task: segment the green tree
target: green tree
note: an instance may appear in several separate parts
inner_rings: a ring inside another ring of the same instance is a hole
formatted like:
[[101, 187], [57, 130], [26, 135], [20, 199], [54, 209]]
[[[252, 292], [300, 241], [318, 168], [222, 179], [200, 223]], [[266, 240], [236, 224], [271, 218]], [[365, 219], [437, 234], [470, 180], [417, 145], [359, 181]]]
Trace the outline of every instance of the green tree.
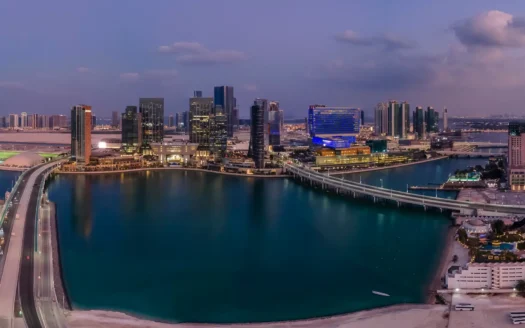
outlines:
[[502, 220], [498, 220], [492, 223], [492, 228], [493, 230], [496, 235], [500, 235], [503, 233], [504, 229], [505, 226], [503, 221]]
[[521, 242], [517, 244], [517, 248], [520, 250], [525, 250], [525, 242]]
[[525, 295], [525, 280], [519, 280], [516, 285], [515, 287], [518, 292], [523, 296]]
[[463, 229], [459, 229], [457, 233], [458, 235], [458, 239], [462, 244], [466, 244], [468, 236], [467, 235], [466, 231]]

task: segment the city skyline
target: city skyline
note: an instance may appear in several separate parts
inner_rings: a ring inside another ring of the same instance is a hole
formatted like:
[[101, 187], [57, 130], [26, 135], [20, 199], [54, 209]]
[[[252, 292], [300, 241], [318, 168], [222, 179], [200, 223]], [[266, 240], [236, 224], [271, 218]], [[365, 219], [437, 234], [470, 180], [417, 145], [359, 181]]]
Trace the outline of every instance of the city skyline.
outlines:
[[[12, 1], [0, 5], [2, 34], [0, 40], [6, 46], [0, 58], [9, 63], [0, 69], [0, 114], [31, 112], [37, 105], [42, 114], [64, 112], [76, 103], [90, 103], [101, 118], [114, 111], [120, 112], [134, 99], [141, 97], [165, 97], [167, 114], [184, 111], [192, 90], [209, 90], [218, 85], [234, 86], [241, 117], [248, 117], [253, 98], [277, 99], [289, 118], [301, 118], [308, 105], [318, 102], [361, 108], [370, 113], [380, 99], [406, 99], [415, 106], [430, 104], [435, 108], [447, 107], [456, 115], [488, 115], [498, 107], [514, 115], [519, 112], [520, 90], [525, 84], [519, 61], [525, 44], [525, 34], [520, 27], [525, 7], [516, 3], [496, 4], [489, 1], [441, 2], [430, 7], [403, 1], [394, 5], [387, 2], [322, 4], [306, 3], [299, 7], [275, 1], [253, 4], [232, 0], [219, 5], [209, 0], [202, 4], [161, 1], [139, 11], [132, 7], [112, 6], [100, 0], [78, 5], [60, 0], [53, 6], [38, 3], [28, 8]], [[197, 11], [204, 4], [208, 10], [201, 10], [204, 19], [218, 12], [228, 12], [238, 18], [229, 24], [195, 24], [187, 13]], [[417, 19], [390, 26], [374, 18], [385, 14], [400, 17], [425, 17], [425, 24], [419, 24]], [[273, 17], [281, 24], [266, 24], [263, 28], [249, 24], [252, 11]], [[98, 21], [96, 28], [73, 24], [74, 16], [65, 14], [74, 11], [82, 14], [83, 19]], [[132, 23], [144, 16], [156, 16], [156, 23], [140, 26]], [[34, 56], [33, 48], [45, 46], [47, 50]], [[314, 16], [319, 24], [300, 24]], [[278, 51], [264, 51], [270, 46]], [[329, 18], [332, 24], [323, 24]]]

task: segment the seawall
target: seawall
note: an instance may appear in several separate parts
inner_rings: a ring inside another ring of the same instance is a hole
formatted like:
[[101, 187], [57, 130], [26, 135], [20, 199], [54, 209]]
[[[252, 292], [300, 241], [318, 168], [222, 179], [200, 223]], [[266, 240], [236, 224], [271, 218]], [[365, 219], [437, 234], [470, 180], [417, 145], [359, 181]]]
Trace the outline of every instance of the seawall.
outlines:
[[57, 297], [57, 302], [60, 304], [64, 304], [64, 307], [69, 310], [72, 310], [71, 302], [70, 301], [69, 296], [65, 287], [62, 267], [60, 263], [60, 248], [58, 227], [57, 220], [56, 208], [56, 204], [52, 202], [49, 203], [50, 209], [50, 215], [52, 251], [53, 269], [53, 276], [55, 292]]
[[276, 175], [267, 175], [243, 174], [224, 172], [195, 168], [171, 167], [167, 168], [145, 168], [124, 170], [104, 171], [75, 172], [60, 171], [56, 171], [56, 173], [63, 174], [102, 174], [125, 173], [131, 172], [150, 171], [172, 170], [187, 171], [195, 171], [233, 176], [241, 177], [264, 178], [287, 178], [288, 176], [284, 174]]
[[412, 162], [410, 163], [400, 164], [389, 166], [372, 168], [364, 169], [353, 170], [341, 171], [336, 171], [330, 172], [330, 175], [336, 175], [347, 174], [360, 173], [374, 171], [390, 169], [394, 169], [395, 168], [408, 166], [426, 163], [449, 158], [448, 156], [444, 156], [442, 157], [432, 158], [420, 161]]

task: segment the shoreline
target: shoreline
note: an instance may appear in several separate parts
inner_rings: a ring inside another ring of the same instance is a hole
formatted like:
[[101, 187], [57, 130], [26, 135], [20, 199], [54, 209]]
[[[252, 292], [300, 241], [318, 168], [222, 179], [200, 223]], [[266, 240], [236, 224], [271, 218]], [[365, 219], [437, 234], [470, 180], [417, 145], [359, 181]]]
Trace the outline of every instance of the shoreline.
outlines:
[[[59, 307], [63, 307], [67, 310], [72, 310], [71, 302], [67, 291], [65, 287], [63, 272], [60, 257], [61, 251], [60, 249], [58, 228], [57, 219], [57, 207], [56, 203], [49, 201], [50, 211], [51, 237], [52, 257], [53, 279], [53, 286]], [[61, 303], [60, 300], [64, 300]]]
[[147, 171], [152, 170], [158, 171], [165, 170], [172, 170], [195, 171], [211, 173], [234, 176], [246, 177], [265, 178], [286, 178], [289, 176], [285, 174], [267, 175], [243, 174], [224, 172], [216, 171], [204, 169], [196, 168], [173, 167], [161, 168], [144, 168], [124, 170], [106, 171], [96, 171], [78, 172], [56, 171], [57, 174], [105, 174], [135, 172]]
[[339, 175], [346, 174], [361, 173], [382, 170], [391, 169], [408, 166], [427, 163], [427, 162], [431, 162], [444, 159], [449, 159], [449, 157], [447, 156], [440, 156], [442, 157], [437, 157], [409, 163], [398, 164], [390, 166], [382, 167], [371, 168], [352, 170], [340, 171], [336, 171], [330, 172], [330, 175]]
[[427, 304], [434, 304], [436, 295], [438, 290], [442, 289], [442, 281], [441, 279], [446, 273], [452, 260], [453, 246], [454, 241], [455, 243], [455, 237], [458, 227], [452, 224], [448, 228], [446, 233], [445, 242], [444, 246], [441, 252], [438, 264], [433, 278], [430, 283], [429, 288], [430, 292], [427, 299]]
[[[437, 312], [440, 319], [444, 319], [441, 314], [447, 310], [447, 306], [441, 305], [417, 304], [404, 304], [399, 304], [364, 310], [344, 314], [306, 319], [255, 323], [226, 323], [222, 324], [216, 323], [170, 323], [148, 319], [144, 319], [139, 316], [132, 315], [121, 312], [101, 310], [78, 310], [72, 311], [68, 317], [68, 325], [79, 328], [90, 327], [106, 327], [110, 328], [133, 327], [167, 328], [229, 327], [236, 328], [267, 328], [290, 327], [312, 328], [327, 327], [370, 327], [366, 321], [377, 320], [384, 320], [389, 322], [392, 320], [384, 317], [393, 316], [396, 318], [403, 314], [409, 314], [414, 311], [422, 312], [426, 318], [431, 311]], [[407, 325], [400, 322], [401, 327], [407, 327]], [[416, 327], [421, 327], [421, 323], [416, 323]]]

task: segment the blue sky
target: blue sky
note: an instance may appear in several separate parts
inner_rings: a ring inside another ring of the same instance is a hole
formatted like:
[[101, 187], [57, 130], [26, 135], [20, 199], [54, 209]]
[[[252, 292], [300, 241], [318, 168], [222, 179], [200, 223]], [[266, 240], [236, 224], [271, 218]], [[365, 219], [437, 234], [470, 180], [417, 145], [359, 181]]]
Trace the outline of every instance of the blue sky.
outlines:
[[233, 85], [242, 117], [247, 117], [248, 109], [254, 98], [261, 97], [279, 101], [287, 117], [305, 117], [308, 104], [319, 103], [337, 106], [356, 106], [371, 112], [376, 103], [390, 99], [406, 100], [413, 106], [447, 107], [452, 115], [470, 115], [508, 112], [521, 113], [525, 83], [525, 2], [518, 0], [501, 2], [477, 0], [447, 1], [426, 1], [268, 0], [262, 1], [240, 0], [135, 0], [43, 1], [1, 0], [0, 8], [0, 116], [13, 112], [64, 113], [76, 103], [89, 103], [98, 116], [108, 116], [112, 110], [122, 111], [126, 105], [137, 105], [139, 97], [165, 97], [166, 114], [187, 110], [192, 90], [201, 90], [210, 97], [214, 85]]

